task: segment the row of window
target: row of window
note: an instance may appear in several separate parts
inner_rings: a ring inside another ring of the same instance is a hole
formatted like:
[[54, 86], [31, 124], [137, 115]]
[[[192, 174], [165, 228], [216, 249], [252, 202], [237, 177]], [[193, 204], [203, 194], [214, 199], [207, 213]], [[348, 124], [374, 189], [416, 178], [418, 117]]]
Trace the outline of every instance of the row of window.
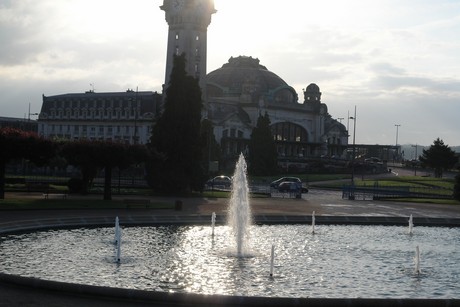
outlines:
[[[200, 52], [199, 43], [200, 37], [198, 34], [195, 36], [195, 40], [197, 44], [197, 47], [195, 47], [195, 51], [194, 56], [195, 54], [195, 60], [194, 69], [195, 77], [199, 78], [200, 76]], [[175, 36], [176, 44], [175, 49], [175, 53], [176, 55], [180, 55], [181, 51], [178, 43], [180, 38], [180, 34], [177, 32]]]
[[230, 129], [225, 129], [223, 132], [223, 133], [222, 137], [241, 138], [243, 138], [243, 131], [232, 128]]
[[[60, 133], [65, 132], [69, 132], [73, 131], [75, 134], [80, 132], [85, 133], [89, 132], [94, 134], [96, 131], [100, 134], [110, 134], [114, 133], [114, 132], [118, 134], [123, 133], [129, 133], [132, 131], [138, 132], [142, 126], [102, 126], [73, 125], [57, 125], [52, 124], [49, 127], [51, 133], [60, 132]], [[44, 131], [46, 125], [41, 125], [41, 130]], [[147, 126], [149, 134], [151, 127]]]
[[308, 135], [305, 129], [302, 127], [292, 123], [284, 122], [282, 123], [278, 123], [271, 126], [272, 135], [274, 136], [275, 141], [295, 142], [308, 143]]
[[[278, 144], [277, 147], [278, 157], [291, 157], [300, 158], [309, 156], [314, 154], [315, 148], [312, 146], [308, 146], [293, 144]], [[247, 142], [243, 140], [227, 140], [222, 143], [223, 153], [225, 155], [236, 155], [242, 152], [247, 154], [248, 150]]]
[[[285, 123], [280, 123], [272, 125], [271, 128], [272, 134], [276, 142], [277, 141], [308, 143], [308, 138], [306, 130], [302, 127], [298, 125], [292, 123], [284, 122]], [[231, 129], [224, 129], [222, 137], [243, 138], [243, 131], [233, 128]]]
[[327, 139], [327, 143], [333, 145], [341, 145], [342, 143], [340, 138], [333, 136], [335, 137], [329, 138]]
[[116, 118], [118, 119], [123, 118], [134, 118], [138, 117], [139, 111], [131, 108], [119, 109], [112, 109], [110, 108], [106, 109], [100, 108], [102, 109], [79, 109], [77, 108], [72, 110], [70, 109], [65, 110], [65, 112], [61, 109], [56, 111], [55, 109], [50, 109], [50, 114], [51, 118], [64, 118], [64, 116], [67, 118], [88, 118], [93, 119], [100, 118], [98, 119], [109, 118], [107, 119]]
[[[75, 136], [74, 135], [73, 140], [86, 139], [92, 140], [92, 141], [96, 140], [103, 141], [109, 141], [122, 142], [126, 144], [129, 144], [134, 137], [132, 138], [128, 136], [122, 136], [124, 137], [116, 136], [112, 138], [110, 137], [105, 138], [103, 137], [81, 137]], [[69, 134], [51, 134], [50, 133], [49, 138], [70, 139], [73, 137]]]

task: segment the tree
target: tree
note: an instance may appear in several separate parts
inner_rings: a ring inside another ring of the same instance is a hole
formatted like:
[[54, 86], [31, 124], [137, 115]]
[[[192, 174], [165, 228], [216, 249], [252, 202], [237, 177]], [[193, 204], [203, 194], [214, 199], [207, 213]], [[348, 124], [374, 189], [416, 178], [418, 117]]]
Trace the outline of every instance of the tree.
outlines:
[[23, 131], [18, 129], [6, 127], [7, 128], [0, 128], [0, 199], [4, 199], [5, 178], [6, 164], [11, 160], [24, 158], [39, 166], [43, 165], [51, 159], [55, 154], [55, 144], [51, 141], [38, 136], [36, 133]]
[[[216, 140], [213, 130], [212, 122], [208, 119], [203, 119], [201, 126], [201, 142], [206, 145], [203, 146], [203, 150], [202, 154], [204, 158], [203, 161], [204, 169], [209, 170], [209, 162], [214, 161], [220, 161], [220, 151], [221, 153], [220, 147]], [[210, 177], [209, 171], [207, 172], [206, 177]]]
[[447, 170], [452, 168], [458, 160], [453, 150], [449, 146], [444, 144], [444, 143], [441, 139], [437, 138], [434, 142], [429, 149], [423, 151], [420, 161], [425, 165], [434, 169], [436, 178], [441, 178], [444, 170]]
[[94, 158], [96, 154], [96, 148], [93, 141], [88, 140], [84, 139], [73, 141], [67, 141], [61, 144], [60, 153], [67, 161], [69, 164], [79, 168], [81, 173], [82, 179], [81, 177], [82, 182], [81, 191], [82, 194], [87, 194], [90, 183], [96, 175], [98, 170], [98, 165]]
[[460, 174], [458, 174], [457, 176], [456, 174], [455, 181], [453, 194], [453, 198], [460, 201]]
[[249, 147], [249, 173], [253, 175], [258, 175], [263, 176], [275, 174], [277, 173], [277, 150], [275, 141], [271, 132], [269, 115], [266, 112], [263, 117], [260, 113], [255, 127], [252, 132]]
[[148, 160], [148, 151], [144, 145], [131, 145], [118, 142], [104, 141], [80, 140], [76, 141], [64, 143], [61, 152], [71, 165], [80, 167], [83, 179], [83, 193], [87, 193], [89, 182], [93, 179], [96, 174], [98, 169], [104, 169], [104, 189], [103, 200], [111, 200], [111, 193], [112, 171], [115, 166], [122, 169], [127, 167], [132, 164], [142, 162]]
[[152, 163], [149, 172], [149, 182], [154, 189], [166, 192], [189, 192], [193, 190], [202, 190], [206, 178], [203, 163], [202, 151], [203, 145], [200, 137], [201, 125], [202, 93], [197, 79], [186, 74], [185, 66], [186, 62], [184, 54], [174, 57], [173, 66], [168, 87], [166, 93], [163, 112], [152, 130], [152, 135], [150, 144], [152, 151], [157, 152], [158, 159]]

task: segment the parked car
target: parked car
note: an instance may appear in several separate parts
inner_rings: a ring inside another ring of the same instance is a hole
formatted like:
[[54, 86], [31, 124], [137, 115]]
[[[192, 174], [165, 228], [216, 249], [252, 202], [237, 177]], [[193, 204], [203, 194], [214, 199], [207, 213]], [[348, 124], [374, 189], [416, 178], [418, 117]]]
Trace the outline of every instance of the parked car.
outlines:
[[300, 199], [302, 196], [302, 188], [301, 183], [296, 182], [292, 182], [284, 181], [286, 182], [281, 182], [278, 186], [278, 191], [281, 193], [287, 193], [294, 194], [296, 198]]
[[270, 187], [273, 188], [278, 189], [279, 185], [283, 182], [295, 182], [301, 184], [301, 180], [297, 177], [282, 177], [278, 179], [272, 182], [271, 181]]
[[284, 181], [285, 182], [281, 182], [278, 186], [278, 191], [284, 193], [289, 192], [291, 193], [296, 192], [300, 192], [301, 190], [301, 185], [298, 185], [300, 184], [296, 182], [292, 182]]
[[220, 175], [221, 176], [217, 176], [211, 179], [206, 182], [206, 185], [212, 189], [228, 189], [231, 187], [232, 183], [232, 179], [229, 177], [228, 176]]
[[[302, 186], [302, 181], [297, 177], [282, 177], [278, 179], [272, 182], [271, 181], [270, 187], [274, 189], [276, 189], [280, 192], [282, 192], [287, 189], [288, 185], [288, 183], [294, 183], [301, 191], [301, 193], [308, 193], [308, 189], [307, 188]], [[284, 184], [283, 186], [280, 191], [280, 187], [283, 182]], [[289, 187], [291, 186], [293, 185], [289, 185]]]

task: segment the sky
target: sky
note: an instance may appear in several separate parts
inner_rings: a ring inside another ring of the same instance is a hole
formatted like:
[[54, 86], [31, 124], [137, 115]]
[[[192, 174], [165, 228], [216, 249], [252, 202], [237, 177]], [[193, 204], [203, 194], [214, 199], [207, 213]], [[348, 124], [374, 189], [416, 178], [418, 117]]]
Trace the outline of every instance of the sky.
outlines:
[[[411, 144], [430, 145], [438, 137], [450, 146], [460, 145], [460, 0], [323, 0], [319, 1], [297, 0], [215, 0], [216, 12], [208, 29], [208, 72], [218, 69], [233, 56], [252, 56], [294, 88], [303, 101], [303, 90], [311, 83], [316, 83], [321, 89], [322, 99], [332, 117], [341, 120], [353, 135], [354, 122], [346, 118], [353, 116], [356, 105], [356, 144]], [[0, 0], [0, 116], [24, 118], [30, 116], [34, 120], [42, 105], [42, 95], [49, 96], [68, 93], [80, 93], [93, 89], [97, 92], [125, 91], [131, 89], [160, 92], [164, 82], [168, 25], [165, 20], [164, 11], [160, 10], [161, 0]]]

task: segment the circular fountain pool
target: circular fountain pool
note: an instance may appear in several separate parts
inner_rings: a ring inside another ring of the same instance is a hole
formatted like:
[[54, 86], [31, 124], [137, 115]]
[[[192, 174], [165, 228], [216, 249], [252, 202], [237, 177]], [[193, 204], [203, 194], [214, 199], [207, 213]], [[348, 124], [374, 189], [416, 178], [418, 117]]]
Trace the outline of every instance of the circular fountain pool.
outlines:
[[[122, 229], [121, 262], [117, 263], [113, 228], [54, 230], [0, 237], [0, 272], [43, 279], [102, 286], [158, 291], [255, 296], [289, 297], [348, 298], [362, 297], [373, 298], [460, 298], [460, 266], [460, 228], [415, 227], [413, 235], [409, 235], [406, 227], [386, 226], [317, 226], [315, 235], [311, 233], [311, 225], [251, 226], [250, 255], [236, 258], [228, 226], [217, 226], [212, 237], [210, 226], [179, 226], [135, 227]], [[414, 260], [416, 245], [421, 249], [420, 274], [415, 273]], [[273, 277], [269, 277], [271, 245], [275, 246]]]

